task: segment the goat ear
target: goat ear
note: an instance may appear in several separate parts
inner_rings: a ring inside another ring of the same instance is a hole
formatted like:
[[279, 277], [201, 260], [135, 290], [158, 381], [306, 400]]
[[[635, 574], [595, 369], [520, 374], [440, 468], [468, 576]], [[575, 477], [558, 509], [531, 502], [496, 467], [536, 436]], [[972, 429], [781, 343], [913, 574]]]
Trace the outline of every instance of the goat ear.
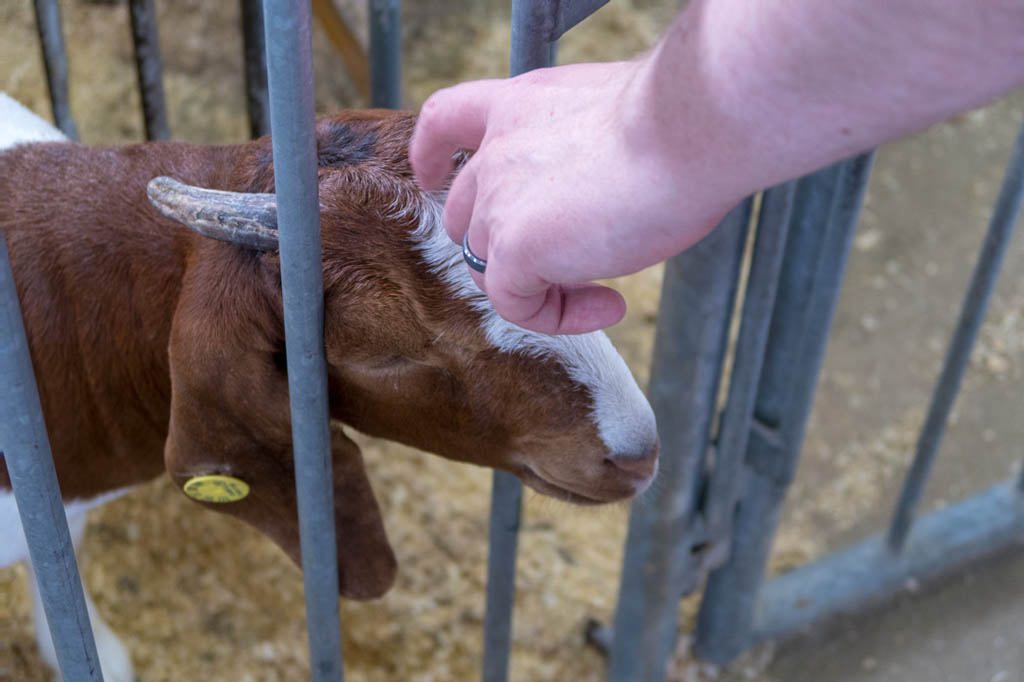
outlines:
[[183, 224], [207, 237], [263, 251], [277, 250], [278, 241], [276, 196], [271, 194], [230, 192], [194, 187], [165, 176], [153, 178], [147, 185], [147, 196], [154, 207], [167, 217]]
[[[181, 490], [193, 477], [212, 474], [229, 475], [249, 484], [248, 496], [236, 501], [221, 503], [198, 501], [202, 506], [237, 517], [257, 528], [282, 548], [297, 564], [301, 563], [299, 533], [286, 378], [266, 352], [238, 352], [222, 336], [242, 333], [217, 324], [203, 324], [200, 307], [205, 299], [201, 298], [192, 305], [180, 305], [172, 330], [170, 348], [172, 394], [169, 429], [165, 449], [165, 469]], [[385, 533], [381, 514], [365, 470], [359, 447], [337, 427], [332, 430], [334, 503], [340, 595], [355, 599], [371, 599], [383, 595], [393, 583], [397, 572], [396, 560]]]
[[337, 428], [332, 431], [334, 470], [334, 498], [340, 592], [344, 596], [355, 599], [369, 599], [381, 596], [393, 585], [397, 571], [397, 562], [387, 538], [378, 504], [366, 473], [359, 447]]
[[[229, 425], [217, 417], [210, 406], [188, 401], [198, 409], [195, 413], [179, 402], [172, 410], [171, 428], [165, 447], [165, 463], [169, 475], [182, 490], [195, 475], [228, 474], [249, 484], [249, 493], [243, 500], [221, 503], [198, 501], [202, 506], [234, 516], [254, 526], [277, 544], [300, 566], [301, 559], [294, 474], [290, 449], [269, 449], [239, 433], [209, 434], [208, 430], [232, 429]], [[340, 594], [351, 599], [372, 599], [384, 595], [393, 584], [397, 571], [396, 559], [387, 538], [379, 507], [367, 476], [359, 447], [338, 430], [332, 433], [335, 523]], [[182, 415], [200, 416], [201, 423]]]

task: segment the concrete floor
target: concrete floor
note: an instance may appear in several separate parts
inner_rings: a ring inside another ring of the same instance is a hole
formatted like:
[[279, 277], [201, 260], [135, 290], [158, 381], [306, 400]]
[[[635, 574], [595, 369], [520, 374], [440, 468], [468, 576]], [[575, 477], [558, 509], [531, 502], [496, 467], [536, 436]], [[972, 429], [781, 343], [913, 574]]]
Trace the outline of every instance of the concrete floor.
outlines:
[[[783, 570], [882, 530], [891, 514], [960, 305], [1024, 109], [1024, 92], [992, 106], [880, 149], [839, 305], [798, 476], [788, 498], [776, 542], [773, 570]], [[757, 671], [743, 664], [722, 676], [730, 682], [847, 682], [875, 680], [898, 682], [1017, 682], [1024, 679], [1024, 557], [1009, 555], [892, 602], [886, 609], [819, 628], [815, 634], [779, 646], [771, 663]], [[1024, 237], [1015, 235], [923, 504], [927, 512], [982, 490], [1018, 472], [1024, 449], [1024, 421], [1021, 417], [1024, 380]]]
[[853, 682], [880, 680], [895, 682], [1018, 682], [1024, 678], [1024, 556], [1016, 555], [971, 570], [939, 587], [913, 596], [896, 599], [883, 611], [835, 625], [820, 636], [811, 636], [780, 647], [765, 676], [767, 682]]

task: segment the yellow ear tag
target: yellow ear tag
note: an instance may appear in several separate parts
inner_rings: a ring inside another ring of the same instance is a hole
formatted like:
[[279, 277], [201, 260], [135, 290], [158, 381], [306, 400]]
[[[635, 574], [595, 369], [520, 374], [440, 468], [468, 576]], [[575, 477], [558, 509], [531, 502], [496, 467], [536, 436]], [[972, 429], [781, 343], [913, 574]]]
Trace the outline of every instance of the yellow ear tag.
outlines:
[[205, 502], [214, 503], [228, 503], [243, 500], [249, 493], [250, 489], [248, 484], [237, 478], [220, 475], [205, 475], [192, 478], [186, 482], [183, 488], [185, 494], [194, 499]]

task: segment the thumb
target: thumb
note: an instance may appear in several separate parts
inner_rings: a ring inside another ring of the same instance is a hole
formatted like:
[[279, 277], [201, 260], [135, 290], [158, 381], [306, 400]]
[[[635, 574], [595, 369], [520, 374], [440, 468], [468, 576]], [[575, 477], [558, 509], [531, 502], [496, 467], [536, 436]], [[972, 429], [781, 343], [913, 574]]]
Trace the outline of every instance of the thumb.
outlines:
[[612, 326], [621, 320], [626, 310], [625, 301], [619, 292], [606, 286], [594, 284], [562, 285], [537, 282], [532, 286], [525, 286], [510, 279], [509, 275], [500, 263], [488, 262], [486, 277], [486, 292], [498, 314], [510, 322], [526, 329], [547, 334], [581, 334]]

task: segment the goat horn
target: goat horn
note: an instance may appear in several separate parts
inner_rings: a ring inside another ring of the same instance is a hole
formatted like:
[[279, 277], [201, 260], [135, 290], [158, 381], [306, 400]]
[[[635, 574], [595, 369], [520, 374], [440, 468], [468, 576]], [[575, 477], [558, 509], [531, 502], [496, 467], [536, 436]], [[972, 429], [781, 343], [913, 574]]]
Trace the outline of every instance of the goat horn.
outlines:
[[163, 215], [187, 226], [204, 236], [262, 251], [277, 250], [278, 240], [276, 198], [274, 194], [229, 192], [202, 188], [184, 184], [170, 177], [162, 176], [153, 179], [148, 183], [147, 194], [150, 201]]

